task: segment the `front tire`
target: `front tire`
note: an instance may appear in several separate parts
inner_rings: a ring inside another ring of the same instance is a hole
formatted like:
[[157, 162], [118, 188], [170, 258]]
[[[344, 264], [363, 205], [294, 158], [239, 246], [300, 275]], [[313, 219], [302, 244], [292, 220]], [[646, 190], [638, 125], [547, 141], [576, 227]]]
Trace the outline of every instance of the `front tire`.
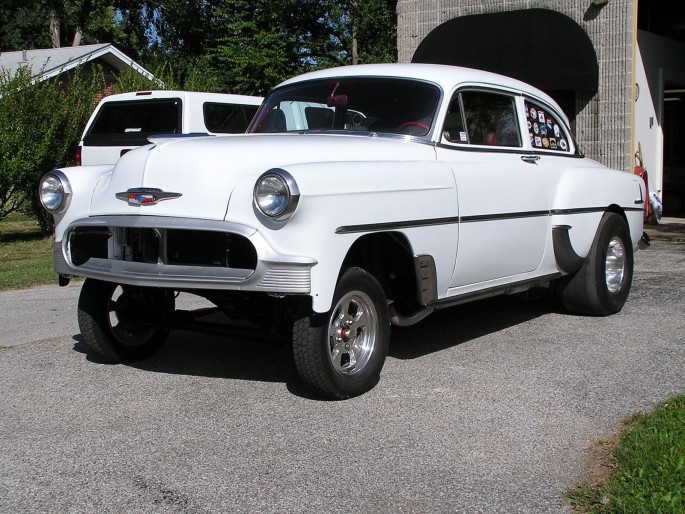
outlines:
[[620, 311], [626, 302], [632, 282], [634, 257], [632, 243], [627, 223], [619, 214], [607, 212], [602, 218], [588, 256], [579, 271], [572, 276], [563, 279], [560, 297], [565, 308], [574, 313], [599, 316], [607, 316]]
[[327, 314], [306, 316], [296, 320], [293, 327], [293, 352], [296, 369], [305, 383], [320, 396], [331, 399], [345, 399], [365, 393], [377, 384], [388, 351], [390, 327], [386, 298], [381, 286], [373, 276], [361, 268], [350, 268], [342, 276], [335, 290], [333, 307]]
[[93, 351], [112, 363], [128, 362], [147, 358], [156, 352], [166, 339], [168, 332], [163, 326], [164, 318], [173, 312], [175, 304], [174, 297], [171, 291], [159, 289], [130, 287], [86, 278], [81, 291], [78, 306], [78, 323], [85, 343]]

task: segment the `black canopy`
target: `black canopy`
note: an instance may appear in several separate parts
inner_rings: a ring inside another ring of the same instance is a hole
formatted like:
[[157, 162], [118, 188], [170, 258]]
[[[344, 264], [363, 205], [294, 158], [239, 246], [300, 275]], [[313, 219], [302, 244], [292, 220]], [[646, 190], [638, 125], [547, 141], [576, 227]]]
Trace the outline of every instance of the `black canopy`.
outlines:
[[598, 90], [598, 65], [595, 50], [587, 34], [574, 20], [559, 12], [546, 9], [529, 9], [523, 10], [458, 17], [444, 23], [429, 33], [416, 50], [411, 62], [457, 65], [495, 72], [522, 80], [546, 91], [561, 90]]

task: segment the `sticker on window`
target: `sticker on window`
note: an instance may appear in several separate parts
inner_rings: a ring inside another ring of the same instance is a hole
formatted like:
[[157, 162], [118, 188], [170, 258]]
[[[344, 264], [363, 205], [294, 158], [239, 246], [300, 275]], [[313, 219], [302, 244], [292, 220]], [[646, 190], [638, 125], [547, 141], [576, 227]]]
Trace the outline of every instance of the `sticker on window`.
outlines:
[[531, 104], [527, 100], [524, 104], [524, 109], [531, 139], [531, 146], [537, 149], [550, 150], [554, 150], [558, 152], [569, 152], [569, 147], [568, 140], [564, 139], [564, 132], [562, 126], [552, 111], [547, 111]]

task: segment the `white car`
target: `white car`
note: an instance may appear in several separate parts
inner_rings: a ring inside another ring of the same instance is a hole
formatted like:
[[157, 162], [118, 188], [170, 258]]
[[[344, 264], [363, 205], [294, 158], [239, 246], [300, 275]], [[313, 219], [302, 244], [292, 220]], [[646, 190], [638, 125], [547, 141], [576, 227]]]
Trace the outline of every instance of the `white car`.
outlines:
[[184, 312], [174, 312], [174, 297], [180, 290], [208, 298], [242, 330], [254, 326], [260, 334], [291, 339], [296, 368], [304, 382], [322, 397], [341, 399], [364, 393], [377, 383], [387, 354], [391, 325], [412, 325], [437, 309], [496, 295], [518, 293], [537, 286], [547, 287], [571, 312], [602, 316], [621, 311], [630, 290], [634, 255], [643, 231], [644, 183], [635, 175], [610, 169], [582, 155], [570, 133], [568, 120], [550, 96], [520, 81], [476, 70], [437, 65], [391, 64], [343, 67], [310, 73], [283, 82], [267, 97], [246, 134], [228, 138], [152, 139], [152, 144], [125, 154], [115, 166], [57, 169], [45, 175], [39, 190], [44, 205], [55, 217], [54, 263], [62, 285], [72, 276], [85, 277], [77, 315], [84, 340], [92, 350], [117, 363], [151, 356], [172, 328], [218, 329]]
[[163, 90], [156, 90], [115, 94], [102, 99], [88, 120], [77, 149], [76, 162], [81, 165], [115, 164], [122, 154], [134, 148], [148, 144], [147, 137], [162, 134], [218, 134], [244, 133], [262, 101], [262, 97], [228, 94]]

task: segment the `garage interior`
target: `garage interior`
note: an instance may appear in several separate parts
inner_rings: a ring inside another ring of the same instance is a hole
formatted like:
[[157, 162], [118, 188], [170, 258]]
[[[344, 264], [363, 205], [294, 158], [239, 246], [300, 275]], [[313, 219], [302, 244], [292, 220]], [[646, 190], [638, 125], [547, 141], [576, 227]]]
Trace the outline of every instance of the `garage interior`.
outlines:
[[661, 66], [662, 86], [659, 92], [662, 101], [657, 103], [657, 119], [661, 113], [660, 121], [663, 136], [662, 179], [662, 198], [665, 215], [672, 216], [685, 217], [685, 52], [685, 2], [665, 2], [657, 0], [640, 0], [638, 7], [638, 30], [670, 40], [676, 51], [680, 66], [679, 69], [664, 70]]

